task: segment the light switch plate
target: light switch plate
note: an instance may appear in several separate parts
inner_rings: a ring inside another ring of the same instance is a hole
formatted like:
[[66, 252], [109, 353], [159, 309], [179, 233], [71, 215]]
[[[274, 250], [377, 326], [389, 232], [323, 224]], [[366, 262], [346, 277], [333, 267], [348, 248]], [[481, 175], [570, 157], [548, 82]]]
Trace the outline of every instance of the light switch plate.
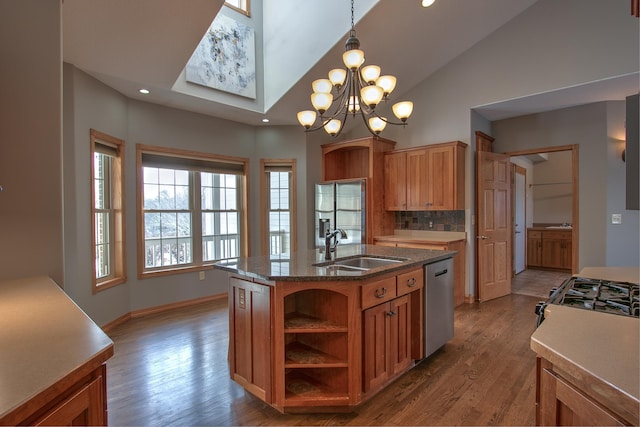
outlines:
[[614, 224], [622, 224], [622, 219], [621, 214], [612, 214], [611, 217], [611, 223]]

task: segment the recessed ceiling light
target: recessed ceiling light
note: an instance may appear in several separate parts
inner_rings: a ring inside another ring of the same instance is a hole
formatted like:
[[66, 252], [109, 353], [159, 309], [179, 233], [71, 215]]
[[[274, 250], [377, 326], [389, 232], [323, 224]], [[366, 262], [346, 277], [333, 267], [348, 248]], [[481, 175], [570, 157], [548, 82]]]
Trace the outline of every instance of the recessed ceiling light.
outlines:
[[269, 123], [270, 120], [267, 118], [263, 118], [262, 121], [264, 123]]
[[142, 94], [148, 94], [151, 92], [147, 89], [141, 88], [143, 89], [139, 89], [139, 92]]
[[422, 0], [422, 7], [427, 7], [432, 5], [435, 1], [436, 0]]

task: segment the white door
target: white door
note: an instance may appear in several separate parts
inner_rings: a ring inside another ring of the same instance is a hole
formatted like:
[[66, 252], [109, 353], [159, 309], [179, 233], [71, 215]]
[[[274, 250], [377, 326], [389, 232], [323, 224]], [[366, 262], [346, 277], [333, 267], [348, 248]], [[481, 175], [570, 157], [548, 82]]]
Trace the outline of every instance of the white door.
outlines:
[[525, 235], [526, 224], [525, 211], [526, 187], [526, 171], [520, 168], [516, 167], [515, 180], [515, 201], [514, 224], [514, 264], [515, 274], [522, 272], [525, 268], [525, 250], [526, 244]]

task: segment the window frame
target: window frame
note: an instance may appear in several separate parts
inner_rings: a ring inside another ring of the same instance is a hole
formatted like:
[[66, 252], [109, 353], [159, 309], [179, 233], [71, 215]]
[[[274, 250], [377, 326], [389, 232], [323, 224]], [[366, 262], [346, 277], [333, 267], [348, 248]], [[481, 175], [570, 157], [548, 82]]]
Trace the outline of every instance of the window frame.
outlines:
[[[94, 129], [90, 129], [90, 165], [91, 183], [90, 187], [91, 197], [91, 224], [92, 292], [96, 293], [127, 282], [126, 265], [124, 181], [125, 141]], [[96, 251], [97, 242], [96, 215], [100, 210], [96, 209], [95, 168], [95, 154], [101, 151], [100, 146], [115, 150], [115, 155], [111, 157], [111, 166], [109, 172], [109, 200], [110, 208], [103, 210], [110, 213], [109, 220], [110, 228], [109, 232], [110, 248], [110, 265], [111, 274], [102, 278], [97, 278], [96, 264], [97, 260]]]
[[270, 241], [269, 224], [270, 202], [270, 183], [266, 175], [269, 168], [277, 168], [279, 167], [289, 169], [291, 173], [289, 191], [290, 211], [290, 224], [291, 228], [290, 233], [290, 240], [291, 253], [296, 252], [297, 248], [297, 210], [296, 187], [296, 159], [261, 159], [260, 169], [261, 185], [261, 249], [262, 255], [270, 255]]
[[240, 0], [240, 7], [238, 7], [226, 1], [224, 3], [225, 6], [229, 8], [247, 16], [250, 17], [250, 1], [252, 0]]
[[[136, 187], [137, 245], [138, 279], [211, 269], [213, 264], [219, 260], [203, 261], [202, 237], [202, 209], [200, 204], [201, 188], [199, 173], [190, 174], [189, 182], [195, 185], [193, 191], [197, 193], [190, 202], [189, 213], [199, 215], [199, 217], [192, 216], [191, 223], [192, 245], [192, 262], [188, 264], [180, 264], [161, 267], [155, 267], [151, 269], [145, 267], [144, 186], [144, 166], [143, 155], [160, 156], [166, 159], [168, 169], [172, 159], [176, 162], [188, 162], [192, 161], [199, 164], [227, 164], [231, 167], [241, 168], [242, 172], [238, 174], [239, 178], [239, 224], [240, 244], [239, 257], [249, 257], [248, 197], [249, 159], [194, 151], [137, 144], [136, 149], [136, 159], [137, 181]], [[196, 180], [190, 177], [197, 175]]]

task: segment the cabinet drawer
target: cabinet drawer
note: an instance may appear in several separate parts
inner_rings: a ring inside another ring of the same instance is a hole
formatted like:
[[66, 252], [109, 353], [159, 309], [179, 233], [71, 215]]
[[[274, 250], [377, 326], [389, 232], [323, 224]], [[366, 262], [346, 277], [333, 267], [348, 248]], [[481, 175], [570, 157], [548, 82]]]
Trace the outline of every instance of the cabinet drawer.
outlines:
[[410, 272], [402, 274], [397, 276], [397, 294], [398, 296], [406, 294], [422, 288], [424, 287], [424, 269], [417, 269]]
[[571, 231], [544, 231], [543, 234], [543, 238], [546, 239], [571, 239]]
[[527, 230], [527, 237], [532, 238], [541, 238], [542, 236], [542, 231], [536, 230]]
[[392, 277], [363, 285], [362, 286], [362, 307], [363, 309], [371, 307], [390, 300], [396, 297], [397, 294], [396, 289], [396, 277]]

